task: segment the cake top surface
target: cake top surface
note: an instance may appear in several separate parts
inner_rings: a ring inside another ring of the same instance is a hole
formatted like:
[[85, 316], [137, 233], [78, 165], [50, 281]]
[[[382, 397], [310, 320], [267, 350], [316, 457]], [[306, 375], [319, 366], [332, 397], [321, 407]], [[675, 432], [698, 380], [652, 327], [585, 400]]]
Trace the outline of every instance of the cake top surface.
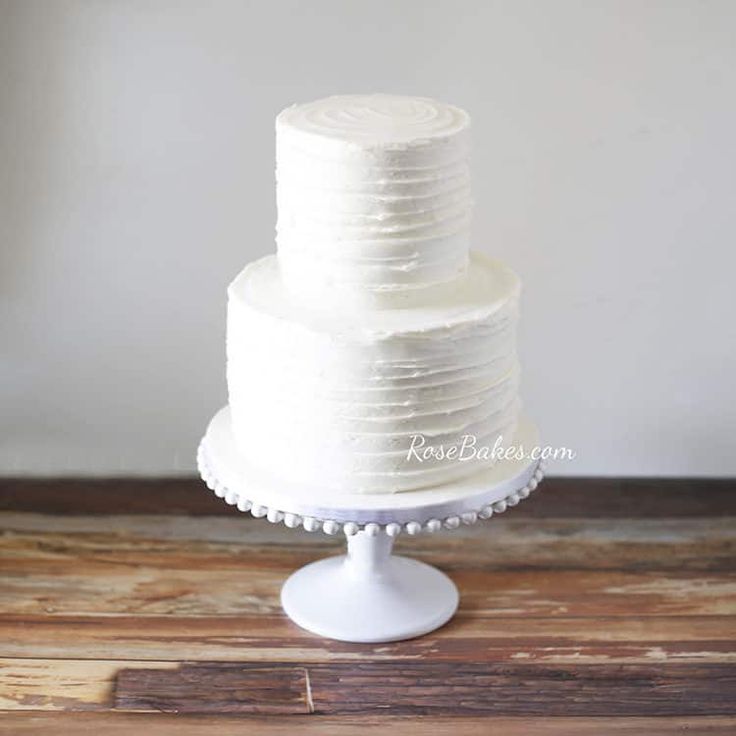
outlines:
[[419, 145], [450, 138], [467, 130], [470, 124], [469, 115], [462, 109], [427, 98], [381, 94], [332, 96], [304, 104], [294, 105], [283, 110], [275, 120], [278, 133], [290, 132], [362, 146]]
[[234, 303], [241, 302], [256, 310], [299, 325], [312, 331], [343, 335], [382, 335], [443, 330], [472, 321], [485, 320], [495, 315], [501, 316], [516, 308], [520, 290], [519, 278], [505, 265], [477, 252], [471, 252], [470, 266], [464, 275], [453, 282], [425, 291], [422, 296], [395, 295], [393, 303], [382, 308], [365, 310], [359, 307], [355, 310], [343, 303], [339, 310], [326, 294], [324, 301], [307, 303], [293, 298], [281, 281], [276, 257], [268, 256], [249, 264], [229, 286], [229, 296]]

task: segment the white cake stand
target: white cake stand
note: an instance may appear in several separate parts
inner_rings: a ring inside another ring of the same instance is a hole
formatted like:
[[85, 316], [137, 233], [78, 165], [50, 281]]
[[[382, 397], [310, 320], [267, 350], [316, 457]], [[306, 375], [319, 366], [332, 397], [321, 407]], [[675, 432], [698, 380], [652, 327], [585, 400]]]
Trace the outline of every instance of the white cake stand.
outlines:
[[[198, 449], [198, 469], [207, 486], [226, 502], [261, 519], [332, 535], [342, 532], [347, 536], [347, 554], [316, 561], [291, 574], [282, 588], [281, 601], [286, 614], [301, 627], [322, 636], [343, 641], [371, 643], [403, 640], [427, 633], [445, 624], [457, 610], [458, 592], [453, 582], [442, 572], [425, 563], [391, 554], [394, 539], [401, 533], [414, 534], [457, 528], [502, 512], [529, 496], [543, 477], [539, 460], [504, 460], [468, 478], [421, 491], [374, 495], [329, 493], [317, 488], [279, 482], [247, 466], [235, 445], [231, 429], [230, 410], [226, 407], [214, 416]], [[510, 445], [531, 449], [539, 444], [537, 430], [531, 422], [523, 418]]]

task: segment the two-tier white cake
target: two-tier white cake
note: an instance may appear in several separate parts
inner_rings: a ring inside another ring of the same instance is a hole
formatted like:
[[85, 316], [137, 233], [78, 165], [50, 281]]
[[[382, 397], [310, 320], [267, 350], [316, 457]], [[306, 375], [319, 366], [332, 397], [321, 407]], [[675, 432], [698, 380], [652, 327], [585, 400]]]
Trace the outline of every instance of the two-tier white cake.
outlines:
[[484, 452], [450, 459], [437, 453], [412, 452], [412, 447], [459, 448], [471, 436], [476, 447], [492, 447], [499, 436], [510, 439], [517, 424], [519, 372], [515, 348], [520, 282], [507, 267], [469, 249], [471, 195], [468, 162], [470, 121], [463, 110], [427, 99], [386, 95], [336, 96], [284, 110], [277, 118], [277, 253], [249, 264], [228, 288], [227, 375], [234, 436], [245, 462], [275, 478], [342, 493], [392, 493], [429, 487], [465, 476], [492, 462]]

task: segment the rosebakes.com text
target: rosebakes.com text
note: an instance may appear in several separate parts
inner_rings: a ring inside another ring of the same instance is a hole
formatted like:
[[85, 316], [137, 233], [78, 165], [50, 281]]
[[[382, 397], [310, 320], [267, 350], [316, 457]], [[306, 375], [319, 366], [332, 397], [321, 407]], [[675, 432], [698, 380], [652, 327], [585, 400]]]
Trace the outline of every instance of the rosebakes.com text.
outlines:
[[412, 435], [411, 445], [407, 453], [407, 460], [414, 459], [420, 462], [431, 460], [442, 460], [462, 462], [472, 460], [545, 460], [549, 459], [562, 460], [573, 460], [576, 453], [569, 448], [562, 447], [556, 448], [548, 446], [535, 446], [528, 450], [522, 445], [515, 445], [503, 446], [503, 436], [498, 437], [492, 446], [486, 445], [479, 445], [475, 435], [463, 435], [461, 442], [447, 446], [428, 444], [424, 435]]

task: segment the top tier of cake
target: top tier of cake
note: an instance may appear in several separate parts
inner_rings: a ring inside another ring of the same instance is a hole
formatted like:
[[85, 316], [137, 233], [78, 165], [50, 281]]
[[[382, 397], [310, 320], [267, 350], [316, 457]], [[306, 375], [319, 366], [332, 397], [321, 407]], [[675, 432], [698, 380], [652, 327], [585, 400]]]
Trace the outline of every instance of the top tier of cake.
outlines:
[[402, 293], [453, 280], [464, 272], [468, 262], [471, 198], [468, 162], [469, 118], [463, 110], [427, 99], [378, 94], [337, 96], [287, 108], [277, 117], [277, 240], [280, 269], [286, 288], [297, 295], [332, 294], [338, 302], [355, 297]]

